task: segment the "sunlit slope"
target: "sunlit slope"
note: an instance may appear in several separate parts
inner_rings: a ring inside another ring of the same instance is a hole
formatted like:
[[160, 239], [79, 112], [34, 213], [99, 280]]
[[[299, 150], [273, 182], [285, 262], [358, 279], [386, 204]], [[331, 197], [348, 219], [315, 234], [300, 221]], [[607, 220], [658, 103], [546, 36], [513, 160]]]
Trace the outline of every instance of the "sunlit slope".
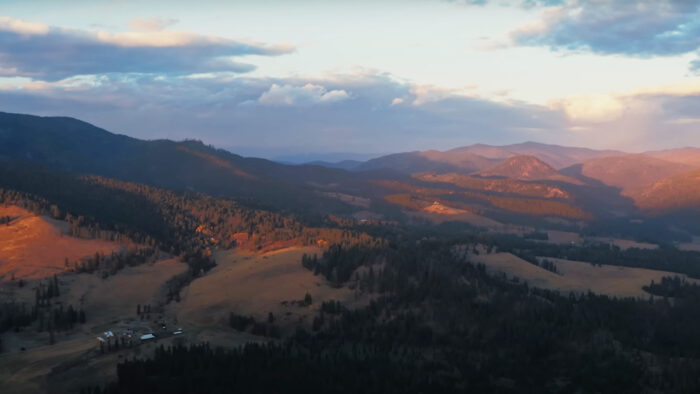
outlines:
[[88, 257], [93, 256], [98, 253], [107, 255], [128, 247], [127, 243], [118, 243], [93, 239], [80, 239], [67, 235], [68, 223], [36, 215], [24, 209], [14, 206], [0, 206], [0, 218], [9, 218], [9, 222], [0, 225], [0, 280], [39, 278], [59, 273], [66, 269], [65, 260], [72, 262]]

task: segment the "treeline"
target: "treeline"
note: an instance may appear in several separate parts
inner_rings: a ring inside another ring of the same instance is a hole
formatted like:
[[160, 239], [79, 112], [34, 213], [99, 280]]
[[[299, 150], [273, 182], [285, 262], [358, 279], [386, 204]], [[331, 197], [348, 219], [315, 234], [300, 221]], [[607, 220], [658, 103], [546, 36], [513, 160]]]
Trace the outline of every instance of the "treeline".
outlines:
[[38, 283], [35, 289], [35, 299], [34, 304], [30, 309], [25, 303], [7, 302], [0, 304], [0, 333], [12, 330], [17, 332], [36, 323], [36, 331], [41, 332], [49, 332], [49, 344], [55, 343], [54, 332], [72, 330], [76, 324], [83, 324], [87, 321], [85, 311], [81, 308], [76, 309], [71, 304], [66, 307], [60, 302], [55, 302], [54, 299], [60, 296], [60, 288], [58, 279], [55, 275], [51, 278]]
[[[44, 176], [34, 180], [38, 183], [27, 189], [40, 191], [36, 194], [15, 189], [12, 187], [23, 187], [10, 179], [4, 179], [0, 178], [0, 204], [15, 205], [28, 210], [38, 215], [48, 216], [54, 219], [66, 221], [70, 224], [68, 234], [77, 238], [98, 239], [115, 242], [126, 241], [132, 241], [149, 245], [154, 244], [154, 239], [144, 233], [135, 230], [118, 224], [108, 224], [105, 229], [106, 222], [100, 217], [79, 215], [74, 212], [90, 211], [80, 207], [80, 202], [76, 204], [65, 204], [71, 197], [65, 196], [65, 200], [60, 199], [58, 204], [41, 197], [40, 184], [45, 180]], [[65, 206], [75, 205], [77, 209], [67, 213]], [[76, 184], [71, 184], [67, 187], [77, 187], [84, 192], [88, 192], [85, 187], [80, 187]], [[3, 175], [4, 163], [0, 160], [0, 175]], [[69, 177], [68, 175], [57, 173], [58, 177]], [[27, 182], [32, 180], [32, 171], [25, 175], [31, 176]], [[57, 185], [47, 185], [47, 187], [57, 187]], [[54, 192], [45, 194], [54, 196]], [[65, 207], [60, 209], [59, 205]], [[17, 170], [22, 173], [21, 169]]]
[[199, 249], [182, 256], [183, 261], [188, 264], [188, 270], [175, 276], [166, 282], [165, 286], [167, 290], [166, 297], [166, 302], [175, 301], [180, 303], [180, 293], [183, 288], [190, 284], [193, 280], [207, 272], [216, 265], [209, 249]]
[[314, 353], [307, 348], [293, 345], [265, 344], [248, 344], [240, 348], [226, 350], [212, 348], [206, 344], [189, 346], [161, 347], [156, 349], [153, 359], [125, 361], [117, 367], [118, 381], [100, 391], [105, 394], [166, 392], [171, 393], [228, 393], [235, 392], [280, 393], [322, 392], [327, 393], [396, 393], [419, 392], [442, 393], [448, 391], [444, 384], [433, 382], [423, 373], [412, 365], [403, 365], [393, 360], [391, 355], [378, 353], [370, 355], [355, 356], [351, 353], [330, 354], [325, 352]]
[[48, 331], [50, 334], [50, 342], [54, 342], [53, 335], [53, 331], [63, 331], [73, 329], [76, 323], [84, 324], [86, 320], [86, 315], [82, 308], [76, 310], [71, 304], [65, 309], [62, 303], [53, 303], [52, 299], [60, 296], [60, 289], [58, 277], [55, 275], [44, 283], [43, 281], [39, 282], [35, 291], [35, 304], [32, 310], [34, 320], [38, 321], [37, 328], [38, 332]]
[[646, 292], [658, 296], [676, 298], [681, 298], [687, 301], [693, 301], [700, 302], [700, 285], [694, 282], [689, 282], [684, 278], [677, 276], [670, 277], [664, 276], [659, 284], [652, 281], [649, 285], [642, 287]]
[[159, 256], [159, 250], [153, 247], [133, 247], [128, 249], [110, 254], [106, 256], [96, 252], [94, 256], [71, 262], [66, 258], [64, 265], [66, 269], [78, 273], [92, 273], [100, 271], [103, 278], [113, 275], [125, 267], [131, 267], [140, 265], [149, 262], [154, 262], [158, 260]]
[[18, 332], [20, 328], [25, 327], [33, 323], [36, 318], [36, 313], [35, 309], [27, 309], [26, 303], [8, 302], [4, 302], [0, 304], [0, 333], [12, 330]]
[[[194, 253], [212, 245], [217, 245], [224, 248], [239, 247], [255, 250], [276, 246], [346, 244], [376, 244], [380, 241], [358, 230], [346, 228], [327, 228], [304, 225], [304, 220], [288, 215], [243, 205], [236, 201], [190, 192], [176, 192], [143, 185], [95, 176], [84, 176], [54, 171], [32, 164], [0, 161], [0, 203], [18, 205], [38, 214], [46, 215], [71, 222], [71, 232], [77, 235], [99, 237], [111, 240], [124, 237], [137, 243], [159, 248], [168, 253], [178, 256], [184, 253]], [[308, 222], [319, 222], [314, 216]]]
[[554, 244], [533, 242], [508, 236], [502, 236], [490, 242], [495, 242], [500, 251], [513, 253], [519, 255], [526, 253], [530, 255], [564, 259], [587, 262], [594, 264], [622, 266], [644, 268], [669, 271], [678, 273], [682, 273], [695, 278], [700, 278], [700, 252], [680, 250], [670, 245], [661, 245], [656, 249], [647, 249], [631, 248], [624, 250], [613, 244], [599, 243], [593, 243], [582, 245]]
[[465, 234], [452, 240], [454, 244], [473, 245], [483, 245], [493, 250], [511, 253], [530, 261], [537, 257], [554, 258], [586, 262], [597, 265], [607, 265], [633, 267], [668, 271], [687, 275], [694, 278], [700, 278], [700, 252], [681, 250], [671, 245], [662, 244], [656, 249], [648, 249], [630, 248], [624, 250], [613, 244], [593, 242], [581, 245], [559, 244], [532, 241], [513, 235]]
[[266, 322], [257, 321], [253, 316], [240, 315], [230, 312], [229, 317], [229, 326], [237, 331], [244, 332], [250, 332], [251, 334], [261, 336], [273, 338], [281, 338], [281, 332], [280, 327], [274, 324], [275, 319], [273, 314], [270, 311]]
[[546, 259], [541, 259], [528, 250], [517, 250], [513, 252], [516, 256], [529, 263], [542, 268], [553, 273], [559, 273], [558, 269], [556, 265], [553, 261]]
[[382, 259], [382, 254], [377, 247], [370, 247], [363, 245], [358, 245], [346, 246], [339, 244], [332, 244], [323, 253], [321, 258], [315, 255], [311, 256], [303, 254], [301, 263], [305, 268], [311, 271], [316, 275], [320, 274], [327, 278], [334, 285], [339, 286], [351, 279], [352, 275], [359, 268], [363, 266], [370, 266], [381, 263]]

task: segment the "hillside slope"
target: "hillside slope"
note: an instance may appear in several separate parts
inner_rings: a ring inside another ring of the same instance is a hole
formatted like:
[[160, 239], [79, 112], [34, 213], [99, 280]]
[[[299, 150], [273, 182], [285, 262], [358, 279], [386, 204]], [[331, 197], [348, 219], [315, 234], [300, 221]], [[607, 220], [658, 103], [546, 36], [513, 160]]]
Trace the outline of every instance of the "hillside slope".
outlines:
[[622, 152], [610, 150], [597, 150], [586, 148], [570, 147], [532, 142], [523, 142], [525, 143], [497, 146], [479, 144], [453, 149], [447, 152], [456, 153], [469, 153], [481, 156], [487, 158], [500, 161], [515, 156], [523, 155], [534, 156], [548, 164], [556, 169], [560, 169], [590, 159], [617, 155], [622, 154]]
[[687, 148], [674, 149], [659, 151], [646, 152], [645, 155], [668, 161], [688, 165], [693, 167], [700, 168], [700, 148], [687, 147]]
[[550, 180], [563, 181], [571, 183], [581, 183], [573, 179], [565, 176], [561, 174], [548, 164], [534, 156], [526, 155], [520, 155], [509, 158], [495, 166], [479, 173], [483, 177], [498, 177], [519, 180]]
[[657, 181], [689, 171], [693, 168], [683, 164], [675, 163], [639, 154], [630, 154], [628, 155], [618, 156], [589, 160], [583, 163], [563, 170], [564, 174], [575, 177], [582, 177], [602, 182], [603, 184], [621, 189], [622, 193], [626, 195], [636, 194], [641, 190]]
[[409, 174], [423, 172], [447, 173], [451, 172], [468, 173], [483, 171], [503, 161], [516, 156], [533, 156], [546, 163], [557, 170], [589, 159], [623, 154], [622, 152], [607, 150], [596, 150], [585, 148], [567, 147], [530, 142], [500, 146], [477, 144], [444, 151], [430, 150], [391, 154], [373, 159], [359, 165], [353, 169], [363, 171], [381, 169], [390, 169]]
[[97, 253], [108, 255], [127, 248], [131, 244], [113, 242], [94, 239], [89, 240], [76, 238], [67, 235], [68, 223], [36, 215], [20, 207], [0, 205], [0, 217], [8, 217], [12, 220], [0, 226], [0, 280], [8, 280], [12, 277], [19, 279], [36, 279], [56, 274], [64, 271], [66, 258], [71, 262], [93, 256]]
[[384, 156], [367, 161], [355, 167], [354, 170], [361, 171], [367, 171], [383, 169], [388, 169], [407, 174], [411, 174], [421, 172], [436, 172], [440, 173], [453, 172], [469, 173], [481, 170], [489, 167], [498, 162], [498, 160], [492, 160], [478, 155], [435, 151], [435, 149], [430, 151], [421, 151], [400, 153]]
[[262, 159], [246, 158], [193, 141], [176, 142], [168, 140], [146, 141], [112, 133], [76, 119], [61, 117], [42, 117], [27, 115], [0, 113], [0, 159], [22, 160], [34, 162], [59, 170], [97, 175], [177, 190], [192, 190], [220, 196], [254, 198], [258, 201], [282, 207], [317, 209], [341, 209], [344, 205], [336, 200], [323, 197], [315, 193], [312, 189], [340, 181], [351, 183], [358, 177], [346, 171], [315, 166], [289, 166]]
[[700, 210], [700, 170], [693, 171], [658, 181], [646, 189], [635, 196], [635, 200], [638, 206], [645, 210], [660, 213], [664, 212], [688, 210]]

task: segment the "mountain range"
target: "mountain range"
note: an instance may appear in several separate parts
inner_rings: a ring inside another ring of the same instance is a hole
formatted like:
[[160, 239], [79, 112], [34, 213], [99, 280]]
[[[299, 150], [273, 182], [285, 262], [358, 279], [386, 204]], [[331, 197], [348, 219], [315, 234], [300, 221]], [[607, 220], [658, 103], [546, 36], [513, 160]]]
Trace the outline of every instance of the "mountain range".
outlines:
[[[403, 220], [418, 214], [449, 219], [449, 212], [469, 212], [494, 219], [539, 223], [543, 220], [568, 220], [567, 225], [580, 225], [580, 221], [607, 220], [611, 218], [664, 215], [675, 212], [700, 210], [700, 190], [697, 172], [700, 168], [700, 149], [694, 148], [638, 153], [550, 145], [533, 142], [500, 146], [478, 144], [445, 151], [432, 150], [390, 154], [365, 161], [323, 162], [292, 165], [256, 158], [248, 158], [192, 140], [179, 141], [161, 140], [147, 141], [113, 133], [74, 118], [0, 113], [0, 161], [38, 164], [54, 171], [91, 174], [175, 190], [201, 192], [221, 197], [241, 199], [287, 211], [320, 214], [338, 214], [356, 218], [379, 217]], [[445, 209], [425, 209], [437, 203]]]

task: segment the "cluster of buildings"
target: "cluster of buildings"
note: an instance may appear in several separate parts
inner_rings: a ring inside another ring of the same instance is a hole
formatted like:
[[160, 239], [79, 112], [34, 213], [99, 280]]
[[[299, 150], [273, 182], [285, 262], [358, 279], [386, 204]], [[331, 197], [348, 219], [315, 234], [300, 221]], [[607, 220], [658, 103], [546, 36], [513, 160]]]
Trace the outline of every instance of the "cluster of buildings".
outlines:
[[[103, 335], [97, 336], [98, 343], [100, 343], [101, 349], [106, 344], [110, 349], [113, 345], [117, 347], [121, 346], [132, 346], [135, 339], [138, 339], [142, 343], [146, 341], [157, 339], [156, 333], [147, 333], [139, 335], [133, 329], [126, 329], [117, 335], [112, 331], [105, 331]], [[183, 334], [184, 330], [179, 328], [171, 333], [167, 332], [160, 333], [158, 337], [165, 338], [172, 336]]]

